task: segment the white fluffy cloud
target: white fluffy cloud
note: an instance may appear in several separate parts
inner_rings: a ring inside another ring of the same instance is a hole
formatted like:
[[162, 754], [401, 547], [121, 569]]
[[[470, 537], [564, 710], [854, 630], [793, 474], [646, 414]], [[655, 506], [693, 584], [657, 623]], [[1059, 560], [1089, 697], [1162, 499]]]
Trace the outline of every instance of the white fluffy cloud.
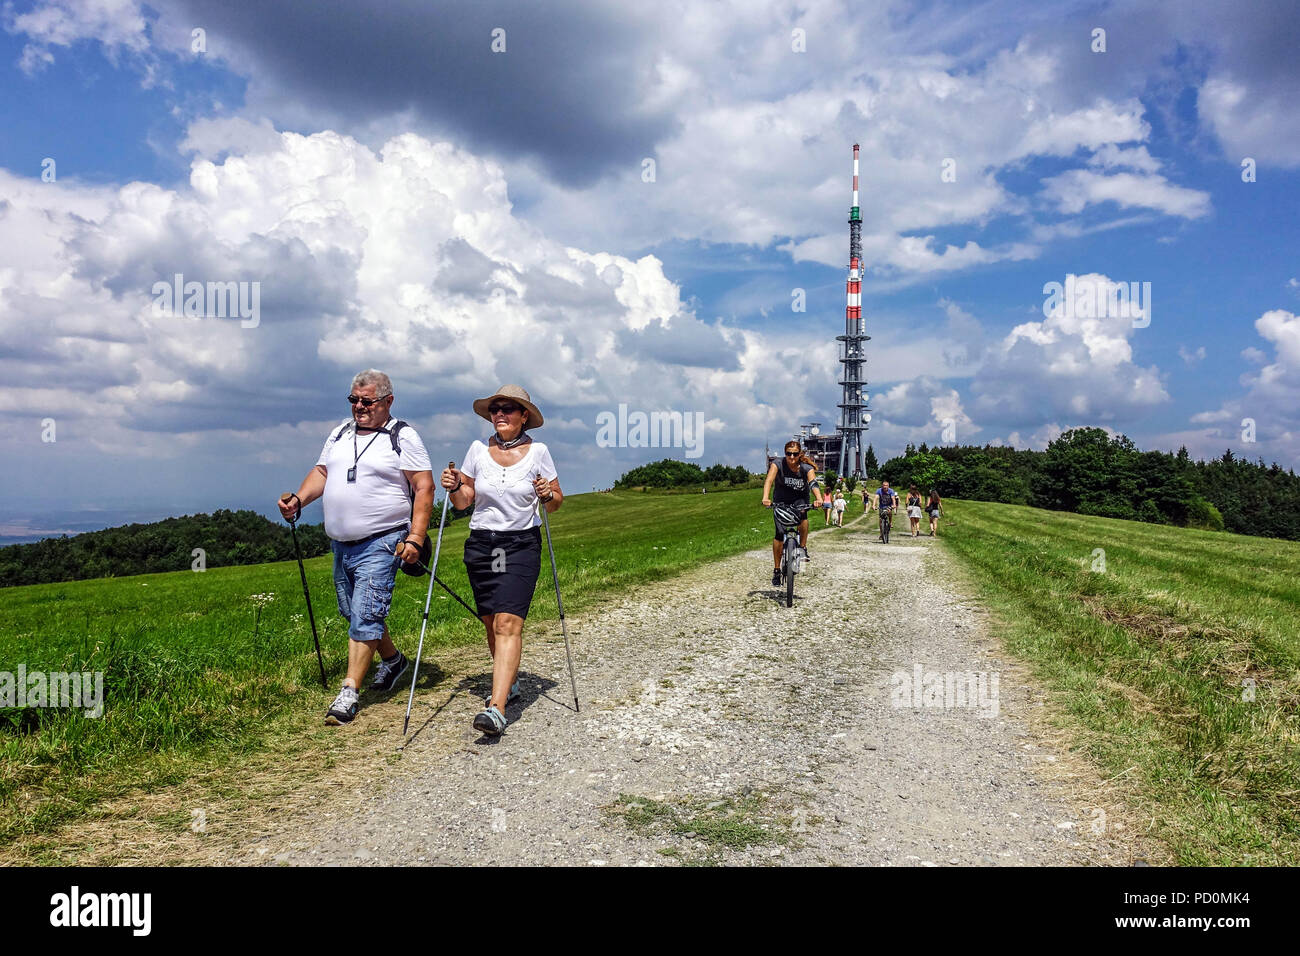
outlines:
[[1199, 91], [1198, 110], [1233, 159], [1251, 157], [1260, 162], [1292, 167], [1300, 165], [1300, 114], [1295, 107], [1296, 97], [1300, 92], [1300, 80], [1291, 76], [1289, 88], [1271, 89], [1242, 81], [1230, 74], [1221, 73], [1209, 77]]
[[[1134, 318], [1102, 309], [1100, 315], [1085, 315], [1061, 302], [1043, 320], [1019, 324], [999, 342], [985, 349], [983, 362], [972, 382], [974, 416], [979, 423], [996, 427], [1033, 428], [1047, 418], [1101, 423], [1131, 421], [1169, 400], [1157, 367], [1141, 367], [1133, 361]], [[1102, 274], [1076, 276], [1078, 287], [1091, 283], [1095, 289], [1113, 281]], [[1152, 310], [1151, 321], [1169, 321]]]
[[[830, 358], [798, 341], [696, 319], [654, 256], [637, 259], [561, 246], [512, 214], [502, 169], [453, 146], [403, 134], [376, 153], [350, 138], [329, 131], [308, 136], [244, 127], [257, 149], [213, 163], [206, 152], [230, 143], [194, 130], [189, 143], [197, 151], [188, 186], [173, 190], [136, 182], [116, 188], [35, 182], [0, 172], [0, 190], [9, 197], [0, 218], [0, 339], [5, 379], [33, 383], [18, 394], [6, 438], [29, 440], [25, 422], [52, 414], [69, 442], [80, 437], [104, 454], [183, 454], [198, 443], [216, 440], [233, 457], [262, 461], [268, 442], [295, 441], [305, 448], [328, 421], [347, 415], [341, 397], [354, 370], [381, 366], [395, 379], [402, 414], [459, 445], [484, 427], [465, 411], [471, 398], [508, 380], [524, 383], [547, 410], [549, 440], [570, 445], [571, 459], [594, 465], [594, 413], [626, 402], [634, 408], [703, 412], [709, 424], [708, 459], [747, 456], [754, 435], [785, 433], [792, 418], [817, 405], [810, 392], [823, 384]], [[250, 329], [234, 320], [155, 315], [153, 285], [177, 273], [194, 282], [260, 282], [261, 321]]]
[[114, 59], [122, 51], [144, 63], [150, 45], [144, 16], [139, 3], [134, 0], [60, 0], [38, 4], [24, 13], [15, 13], [8, 3], [4, 9], [4, 27], [11, 32], [24, 34], [29, 38], [18, 65], [29, 76], [51, 65], [55, 59], [51, 47], [66, 48], [77, 42], [93, 39], [101, 43], [107, 55]]
[[[1102, 77], [1082, 84], [1076, 56], [1057, 30], [1037, 29], [1013, 3], [985, 4], [978, 17], [944, 4], [903, 16], [891, 0], [831, 0], [795, 9], [783, 0], [703, 4], [669, 0], [648, 11], [604, 0], [590, 0], [581, 6], [607, 48], [588, 48], [579, 66], [596, 88], [616, 86], [629, 100], [593, 114], [584, 99], [571, 136], [554, 136], [541, 158], [525, 144], [476, 148], [476, 154], [509, 164], [512, 193], [547, 236], [584, 248], [648, 248], [669, 239], [781, 246], [795, 258], [842, 266], [851, 142], [862, 142], [863, 250], [873, 278], [940, 274], [1039, 255], [1036, 208], [1002, 186], [998, 176], [1039, 155], [1071, 159], [1080, 149], [1091, 153], [1090, 168], [1071, 170], [1048, 186], [1054, 206], [1066, 213], [1109, 201], [1188, 219], [1205, 215], [1209, 197], [1169, 182], [1143, 144], [1150, 134], [1144, 106], [1130, 94], [1114, 95]], [[403, 129], [443, 132], [449, 114], [466, 123], [462, 99], [421, 101], [426, 113], [395, 101], [390, 83], [364, 83], [376, 100], [366, 109], [365, 91], [349, 91], [347, 107], [334, 104], [319, 84], [296, 85], [295, 77], [355, 68], [321, 61], [340, 39], [334, 26], [323, 26], [316, 54], [297, 43], [298, 26], [270, 12], [237, 18], [209, 0], [189, 0], [149, 12], [135, 0], [47, 0], [10, 26], [42, 47], [95, 36], [111, 51], [188, 57], [189, 24], [217, 20], [208, 57], [249, 79], [246, 123], [258, 125], [267, 114], [281, 126], [342, 129], [376, 149], [391, 138], [394, 118]], [[379, 9], [373, 29], [353, 41], [362, 57], [380, 55], [376, 36], [454, 32], [435, 10], [417, 6]], [[500, 92], [498, 71], [475, 58], [462, 66], [483, 73], [483, 114], [514, 107], [516, 96]], [[1006, 45], [972, 59], [937, 49], [994, 25]], [[579, 175], [556, 175], [556, 166], [572, 162], [574, 139], [593, 138], [610, 147]], [[644, 118], [636, 136], [581, 134], [607, 112]], [[428, 78], [413, 60], [430, 55], [422, 48], [390, 43], [393, 75]], [[1024, 218], [1024, 238], [981, 241], [983, 225], [1000, 215]], [[191, 143], [231, 134], [265, 138], [255, 129], [233, 130], [228, 124], [192, 132]], [[508, 62], [517, 70], [534, 52], [515, 46]], [[562, 37], [544, 33], [539, 46], [565, 50]], [[555, 85], [553, 64], [547, 73], [533, 78], [543, 88]], [[969, 233], [955, 239], [937, 234], [954, 226]], [[468, 121], [479, 139], [486, 137], [481, 119]], [[645, 182], [645, 160], [655, 161], [654, 180]], [[269, 38], [294, 37], [293, 52]]]
[[1243, 357], [1260, 367], [1241, 375], [1242, 394], [1223, 403], [1218, 407], [1191, 415], [1190, 423], [1201, 428], [1164, 437], [1166, 444], [1185, 443], [1192, 453], [1202, 457], [1217, 456], [1228, 446], [1241, 456], [1285, 463], [1300, 460], [1300, 317], [1284, 309], [1266, 311], [1253, 324], [1259, 335], [1273, 347], [1271, 360], [1265, 351], [1251, 345], [1242, 351]]
[[1045, 181], [1043, 193], [1064, 214], [1075, 215], [1092, 205], [1113, 201], [1122, 208], [1147, 208], [1172, 216], [1194, 219], [1207, 215], [1211, 207], [1208, 192], [1175, 186], [1159, 175], [1121, 172], [1108, 175], [1090, 170], [1071, 170]]

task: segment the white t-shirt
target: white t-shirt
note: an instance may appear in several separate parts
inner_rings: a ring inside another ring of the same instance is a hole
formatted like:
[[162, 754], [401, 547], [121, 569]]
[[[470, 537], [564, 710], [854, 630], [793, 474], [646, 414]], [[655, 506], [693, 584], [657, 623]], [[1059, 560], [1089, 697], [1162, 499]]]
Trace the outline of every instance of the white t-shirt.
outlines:
[[842, 498], [838, 498], [833, 500], [833, 508], [837, 511], [844, 511], [846, 508], [846, 500]]
[[[431, 471], [430, 459], [421, 438], [412, 426], [407, 425], [397, 434], [402, 455], [394, 454], [390, 435], [383, 432], [356, 432], [355, 428], [333, 429], [326, 441], [317, 464], [326, 466], [327, 477], [322, 500], [326, 533], [331, 539], [343, 541], [358, 540], [409, 521], [412, 505], [409, 485], [402, 471]], [[355, 451], [356, 481], [348, 483], [347, 474], [354, 465], [354, 437], [356, 441]]]
[[534, 440], [527, 445], [527, 454], [517, 463], [506, 468], [493, 460], [484, 441], [475, 440], [470, 446], [460, 470], [475, 481], [474, 511], [470, 520], [470, 530], [516, 531], [538, 526], [542, 522], [537, 507], [538, 498], [533, 482], [538, 471], [549, 481], [557, 478], [557, 473], [548, 449], [544, 443]]

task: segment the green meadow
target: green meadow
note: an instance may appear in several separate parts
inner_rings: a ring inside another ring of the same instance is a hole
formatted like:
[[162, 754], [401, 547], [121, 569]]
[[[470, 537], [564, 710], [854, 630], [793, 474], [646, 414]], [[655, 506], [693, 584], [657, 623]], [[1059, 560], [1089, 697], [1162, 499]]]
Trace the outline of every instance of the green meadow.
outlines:
[[1297, 865], [1300, 857], [1300, 543], [1053, 512], [1000, 504], [948, 501], [941, 531], [947, 545], [964, 560], [984, 599], [1000, 620], [1000, 633], [1012, 653], [1030, 663], [1066, 717], [1072, 736], [1106, 775], [1115, 778], [1179, 863], [1191, 865]]
[[[323, 691], [296, 562], [166, 573], [4, 589], [0, 613], [0, 670], [104, 672], [104, 714], [96, 720], [69, 709], [39, 708], [0, 711], [0, 842], [43, 832], [133, 788], [154, 789], [183, 781], [190, 771], [190, 755], [230, 762], [261, 748], [304, 710], [322, 715], [343, 677], [347, 641], [345, 622], [338, 616], [329, 555], [305, 562], [330, 688]], [[760, 546], [770, 539], [770, 515], [760, 506], [761, 488], [703, 494], [661, 494], [627, 491], [569, 496], [551, 521], [565, 613], [578, 612], [629, 586], [666, 577], [704, 561]], [[482, 627], [464, 608], [435, 586], [425, 652], [482, 641]], [[409, 654], [415, 651], [428, 580], [399, 575], [389, 620], [390, 632]], [[473, 605], [461, 557], [469, 521], [459, 519], [446, 528], [438, 577]], [[558, 618], [549, 562], [545, 556], [529, 623]], [[258, 616], [253, 595], [274, 594]]]
[[[1295, 864], [1299, 862], [1300, 544], [977, 502], [947, 501], [938, 542], [959, 557], [1010, 653], [1032, 667], [1066, 733], [1182, 864]], [[98, 720], [67, 709], [0, 710], [0, 838], [9, 843], [42, 838], [64, 823], [92, 817], [104, 802], [192, 781], [197, 768], [241, 768], [246, 757], [276, 753], [291, 740], [302, 754], [324, 746], [302, 730], [317, 723], [342, 678], [347, 633], [336, 611], [329, 556], [306, 562], [330, 688], [322, 690], [295, 562], [5, 589], [0, 614], [0, 670], [103, 671], [105, 704]], [[667, 578], [709, 560], [768, 545], [771, 521], [754, 487], [683, 495], [629, 491], [571, 496], [551, 520], [566, 612], [579, 613], [637, 584]], [[481, 641], [481, 627], [460, 605], [435, 588], [424, 658]], [[410, 653], [417, 639], [427, 580], [400, 575], [389, 622], [396, 641]], [[469, 524], [462, 519], [445, 532], [439, 576], [467, 600], [470, 594], [459, 555]], [[529, 627], [557, 617], [548, 561], [544, 560]], [[274, 594], [258, 616], [254, 595]]]

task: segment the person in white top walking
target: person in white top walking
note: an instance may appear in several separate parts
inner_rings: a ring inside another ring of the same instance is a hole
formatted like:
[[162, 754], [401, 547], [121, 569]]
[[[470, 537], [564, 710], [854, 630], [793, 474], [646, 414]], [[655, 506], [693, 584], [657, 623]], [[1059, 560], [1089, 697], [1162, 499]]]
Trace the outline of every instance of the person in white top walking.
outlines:
[[326, 723], [336, 725], [350, 722], [358, 712], [360, 686], [377, 650], [382, 660], [370, 687], [376, 691], [390, 690], [410, 665], [392, 641], [386, 624], [399, 562], [414, 563], [420, 559], [433, 506], [434, 483], [427, 450], [413, 427], [390, 417], [394, 396], [388, 375], [370, 368], [354, 377], [348, 399], [353, 409], [352, 418], [330, 433], [315, 467], [304, 478], [297, 492], [276, 503], [287, 521], [316, 499], [323, 498], [324, 523], [334, 557], [334, 580], [340, 614], [349, 622], [348, 670], [340, 693], [327, 712]]
[[492, 692], [482, 712], [474, 718], [473, 727], [490, 736], [497, 736], [506, 728], [506, 706], [520, 696], [517, 679], [522, 649], [522, 630], [540, 571], [541, 541], [539, 502], [552, 514], [564, 500], [555, 467], [546, 445], [531, 438], [527, 431], [540, 427], [545, 419], [522, 386], [504, 385], [494, 395], [474, 401], [474, 412], [492, 423], [494, 432], [486, 441], [473, 441], [459, 469], [444, 469], [440, 480], [455, 508], [462, 510], [475, 505], [463, 554], [478, 613], [485, 626], [488, 648], [494, 660]]

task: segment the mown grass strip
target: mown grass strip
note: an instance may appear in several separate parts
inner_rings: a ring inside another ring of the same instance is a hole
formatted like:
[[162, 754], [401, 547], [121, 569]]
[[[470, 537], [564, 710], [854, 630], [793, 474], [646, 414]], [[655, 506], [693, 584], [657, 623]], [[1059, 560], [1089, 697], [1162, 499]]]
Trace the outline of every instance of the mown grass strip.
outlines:
[[[1300, 672], [1300, 545], [985, 503], [949, 502], [945, 543], [970, 566], [984, 596], [998, 614], [1010, 651], [1030, 662], [1072, 720], [1084, 747], [1103, 769], [1125, 778], [1125, 785], [1180, 862], [1194, 865], [1295, 864], [1300, 858]], [[1097, 547], [1105, 552], [1105, 572], [1093, 571]]]

